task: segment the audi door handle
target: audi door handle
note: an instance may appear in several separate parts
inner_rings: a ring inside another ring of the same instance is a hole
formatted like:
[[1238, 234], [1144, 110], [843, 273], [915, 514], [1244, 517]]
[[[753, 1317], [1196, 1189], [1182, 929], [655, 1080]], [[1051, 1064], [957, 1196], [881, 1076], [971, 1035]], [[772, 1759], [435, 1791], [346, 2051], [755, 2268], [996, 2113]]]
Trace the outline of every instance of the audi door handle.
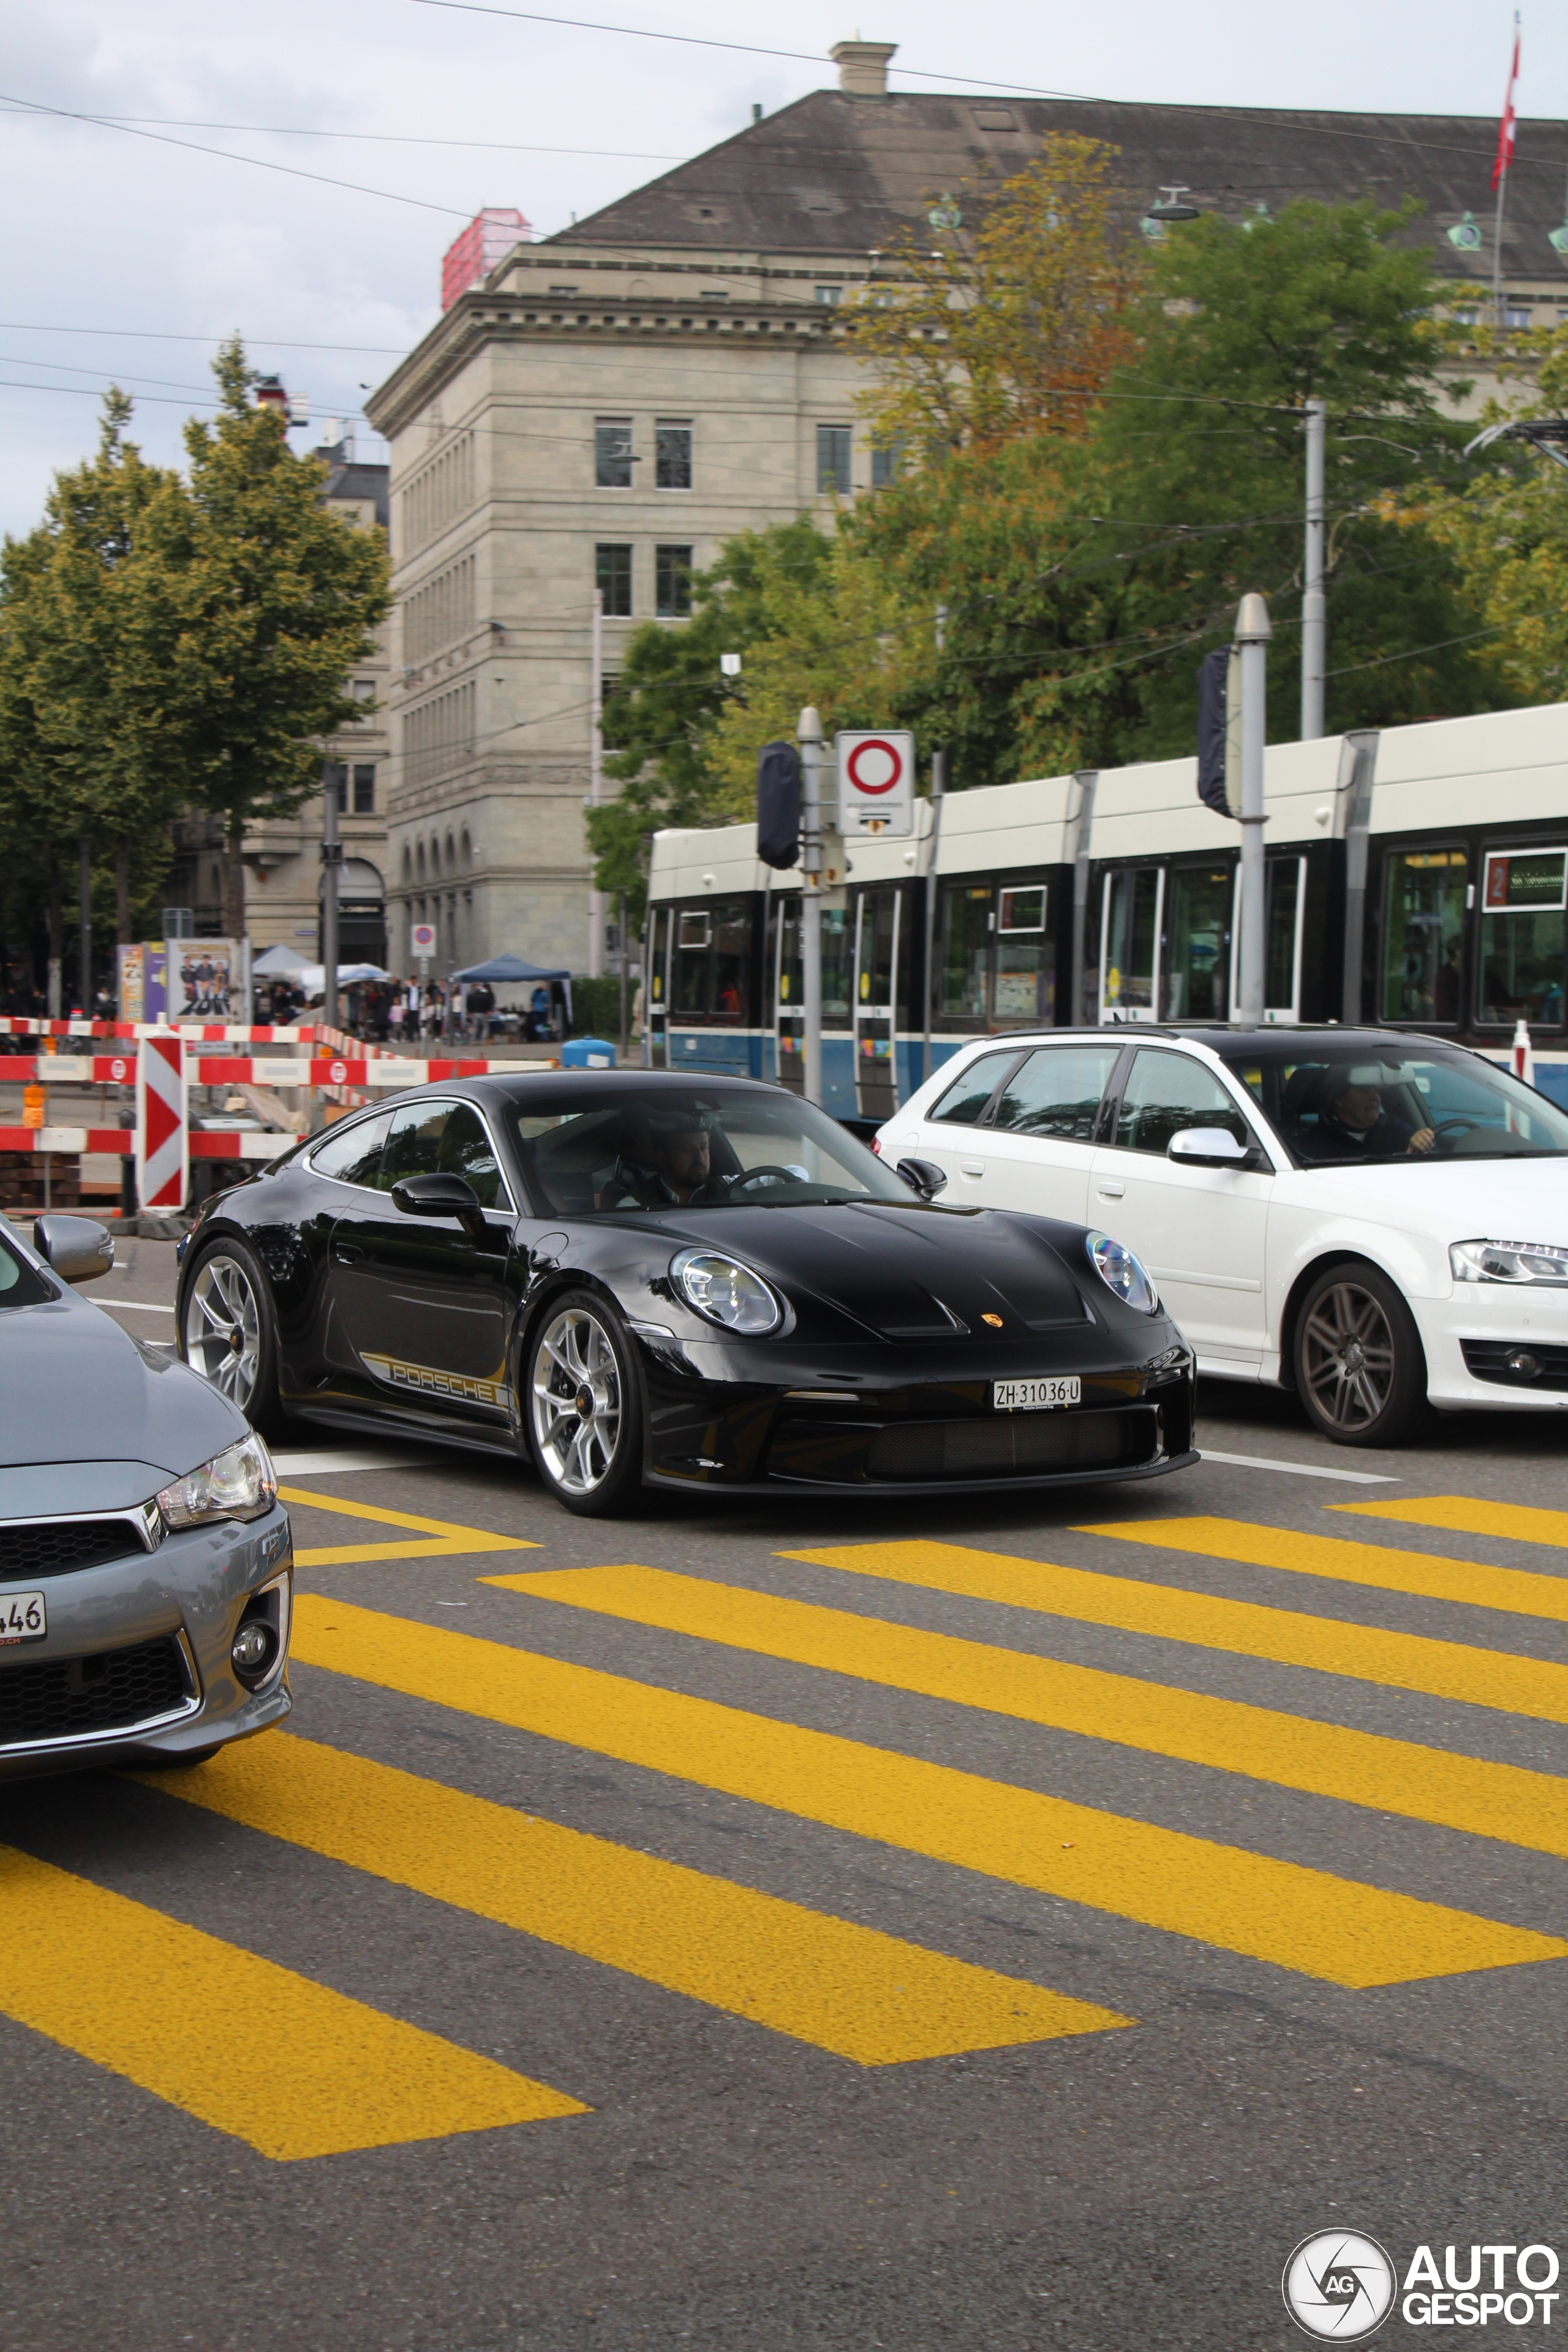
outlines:
[[974, 1178], [984, 1177], [985, 1164], [982, 1161], [963, 1161], [961, 1165], [962, 1172], [964, 1176]]
[[1111, 1199], [1119, 1199], [1124, 1196], [1125, 1189], [1124, 1183], [1119, 1181], [1097, 1181], [1097, 1191], [1101, 1198]]
[[350, 1243], [336, 1243], [333, 1246], [333, 1260], [342, 1265], [351, 1265], [363, 1261], [366, 1254], [363, 1247]]

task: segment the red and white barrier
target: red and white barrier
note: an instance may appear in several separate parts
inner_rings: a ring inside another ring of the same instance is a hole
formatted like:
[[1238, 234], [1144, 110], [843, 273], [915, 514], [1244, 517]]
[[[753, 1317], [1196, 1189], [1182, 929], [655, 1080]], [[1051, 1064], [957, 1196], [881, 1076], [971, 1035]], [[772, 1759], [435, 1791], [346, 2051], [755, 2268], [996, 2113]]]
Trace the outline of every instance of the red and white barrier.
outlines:
[[141, 1041], [136, 1087], [135, 1166], [138, 1200], [144, 1210], [179, 1211], [186, 1203], [189, 1172], [189, 1120], [184, 1044], [177, 1035], [150, 1036]]
[[[375, 1060], [342, 1057], [277, 1058], [193, 1056], [187, 1047], [186, 1073], [189, 1085], [256, 1085], [312, 1088], [413, 1087], [430, 1082], [519, 1069], [517, 1062], [480, 1058], [425, 1060], [384, 1055]], [[101, 1085], [133, 1083], [137, 1066], [135, 1055], [45, 1055], [0, 1058], [0, 1083], [47, 1082]]]

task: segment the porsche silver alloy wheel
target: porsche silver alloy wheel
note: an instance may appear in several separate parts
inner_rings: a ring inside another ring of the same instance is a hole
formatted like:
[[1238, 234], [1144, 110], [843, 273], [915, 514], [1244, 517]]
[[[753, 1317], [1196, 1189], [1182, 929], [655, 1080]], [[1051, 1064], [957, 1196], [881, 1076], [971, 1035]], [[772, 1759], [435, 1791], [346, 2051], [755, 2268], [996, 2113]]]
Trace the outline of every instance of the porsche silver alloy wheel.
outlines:
[[615, 1461], [624, 1416], [620, 1370], [611, 1339], [602, 1322], [587, 1308], [574, 1305], [556, 1315], [542, 1333], [533, 1358], [531, 1412], [535, 1442], [550, 1477], [563, 1494], [584, 1497], [602, 1486]]
[[1302, 1369], [1322, 1421], [1345, 1433], [1358, 1432], [1377, 1420], [1388, 1405], [1396, 1375], [1396, 1339], [1382, 1305], [1370, 1290], [1348, 1277], [1323, 1290], [1311, 1306], [1302, 1334]]
[[184, 1337], [186, 1362], [245, 1412], [252, 1402], [257, 1385], [261, 1343], [261, 1309], [247, 1270], [234, 1258], [219, 1253], [206, 1259], [196, 1274], [186, 1307]]

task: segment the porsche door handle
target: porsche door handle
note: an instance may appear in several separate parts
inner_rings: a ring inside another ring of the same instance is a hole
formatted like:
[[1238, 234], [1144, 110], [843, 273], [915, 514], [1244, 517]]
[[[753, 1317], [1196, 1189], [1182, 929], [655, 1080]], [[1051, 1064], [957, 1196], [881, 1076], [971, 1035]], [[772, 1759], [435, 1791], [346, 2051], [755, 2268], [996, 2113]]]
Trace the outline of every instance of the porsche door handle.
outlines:
[[353, 1265], [363, 1261], [366, 1254], [363, 1248], [352, 1243], [338, 1242], [333, 1244], [332, 1255], [335, 1262], [341, 1265]]
[[1121, 1199], [1125, 1192], [1125, 1184], [1119, 1181], [1097, 1181], [1096, 1188], [1100, 1197], [1106, 1199]]

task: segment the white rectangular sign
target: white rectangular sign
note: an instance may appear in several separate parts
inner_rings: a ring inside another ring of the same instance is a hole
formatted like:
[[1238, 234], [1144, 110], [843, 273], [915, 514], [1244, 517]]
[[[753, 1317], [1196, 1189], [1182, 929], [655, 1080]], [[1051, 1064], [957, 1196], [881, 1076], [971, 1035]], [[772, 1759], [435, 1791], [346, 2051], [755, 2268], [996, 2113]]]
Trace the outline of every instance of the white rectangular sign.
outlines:
[[860, 730], [841, 732], [837, 737], [838, 830], [845, 838], [880, 835], [909, 835], [913, 830], [915, 743], [912, 732]]
[[411, 926], [411, 952], [416, 958], [429, 958], [435, 954], [437, 944], [437, 931], [435, 924], [416, 923]]

